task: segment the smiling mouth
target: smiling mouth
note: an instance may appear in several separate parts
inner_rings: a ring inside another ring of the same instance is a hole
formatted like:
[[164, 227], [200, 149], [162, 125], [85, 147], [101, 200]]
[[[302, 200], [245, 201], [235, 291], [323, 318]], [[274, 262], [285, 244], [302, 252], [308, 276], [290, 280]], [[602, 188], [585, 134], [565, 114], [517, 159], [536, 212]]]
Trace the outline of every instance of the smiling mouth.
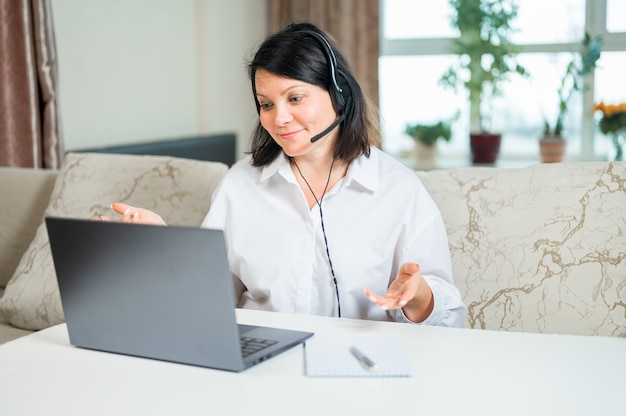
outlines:
[[286, 133], [282, 133], [278, 135], [283, 139], [290, 139], [294, 137], [302, 131], [303, 130], [299, 130], [297, 131], [290, 132]]

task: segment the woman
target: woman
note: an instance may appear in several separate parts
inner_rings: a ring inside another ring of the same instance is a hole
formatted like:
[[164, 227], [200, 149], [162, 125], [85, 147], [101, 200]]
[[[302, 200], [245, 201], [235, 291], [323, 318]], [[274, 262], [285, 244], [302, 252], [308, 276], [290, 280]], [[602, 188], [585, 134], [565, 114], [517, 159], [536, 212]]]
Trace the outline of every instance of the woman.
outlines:
[[[249, 75], [260, 121], [253, 135], [251, 154], [231, 167], [217, 191], [203, 226], [224, 229], [239, 307], [309, 314], [463, 327], [466, 307], [453, 283], [446, 231], [438, 209], [415, 174], [374, 146], [381, 141], [376, 119], [345, 59], [327, 36], [312, 24], [291, 24], [262, 43], [249, 65]], [[164, 224], [156, 213], [122, 204], [113, 204], [122, 221]]]

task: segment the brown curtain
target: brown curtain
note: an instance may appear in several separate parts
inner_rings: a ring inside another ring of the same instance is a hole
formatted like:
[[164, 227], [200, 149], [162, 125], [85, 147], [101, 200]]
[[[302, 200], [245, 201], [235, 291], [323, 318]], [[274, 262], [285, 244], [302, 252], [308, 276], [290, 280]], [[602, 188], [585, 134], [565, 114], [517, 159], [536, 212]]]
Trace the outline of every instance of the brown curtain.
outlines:
[[56, 169], [61, 166], [64, 152], [58, 109], [58, 75], [56, 45], [50, 0], [0, 0], [0, 166], [6, 166]]
[[379, 47], [379, 0], [268, 0], [269, 31], [274, 32], [290, 22], [309, 22], [316, 25], [333, 37], [340, 49], [347, 58], [356, 77], [363, 89], [378, 107], [378, 69]]

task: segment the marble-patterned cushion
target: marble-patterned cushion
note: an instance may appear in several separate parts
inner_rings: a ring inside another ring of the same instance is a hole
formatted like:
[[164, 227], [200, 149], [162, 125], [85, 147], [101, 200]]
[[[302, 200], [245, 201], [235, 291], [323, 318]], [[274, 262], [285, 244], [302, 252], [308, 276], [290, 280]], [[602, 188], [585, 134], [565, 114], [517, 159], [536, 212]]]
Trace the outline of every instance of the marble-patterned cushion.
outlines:
[[[225, 164], [161, 156], [147, 156], [77, 153], [69, 153], [58, 176], [44, 215], [90, 219], [100, 215], [117, 216], [110, 208], [111, 202], [123, 202], [157, 211], [169, 224], [199, 226], [209, 209], [211, 196], [227, 169]], [[40, 217], [32, 220], [41, 222], [34, 238], [10, 280], [0, 301], [0, 311], [11, 324], [19, 328], [34, 330], [41, 329], [63, 322], [64, 318], [45, 225]]]
[[626, 336], [626, 163], [589, 162], [585, 163], [543, 164], [521, 169], [467, 168], [445, 171], [417, 172], [440, 209], [448, 231], [455, 281], [468, 308], [467, 326], [481, 329], [589, 335]]

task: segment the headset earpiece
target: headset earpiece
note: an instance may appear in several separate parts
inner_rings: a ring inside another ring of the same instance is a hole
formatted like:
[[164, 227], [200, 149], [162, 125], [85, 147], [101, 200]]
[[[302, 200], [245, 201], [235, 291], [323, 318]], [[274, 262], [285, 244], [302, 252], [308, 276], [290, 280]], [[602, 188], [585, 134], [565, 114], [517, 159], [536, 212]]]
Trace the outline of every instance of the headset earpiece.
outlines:
[[343, 113], [346, 108], [348, 103], [348, 99], [351, 95], [350, 91], [351, 91], [350, 87], [346, 79], [341, 71], [337, 71], [336, 76], [336, 80], [339, 90], [335, 88], [331, 88], [330, 92], [334, 103], [339, 113]]
[[329, 63], [330, 76], [331, 80], [331, 85], [329, 91], [333, 102], [338, 112], [342, 113], [346, 110], [348, 105], [352, 103], [352, 92], [347, 80], [342, 71], [338, 70], [336, 57], [329, 43], [323, 35], [317, 32], [309, 30], [306, 30], [302, 32], [309, 34], [318, 40], [322, 47]]

